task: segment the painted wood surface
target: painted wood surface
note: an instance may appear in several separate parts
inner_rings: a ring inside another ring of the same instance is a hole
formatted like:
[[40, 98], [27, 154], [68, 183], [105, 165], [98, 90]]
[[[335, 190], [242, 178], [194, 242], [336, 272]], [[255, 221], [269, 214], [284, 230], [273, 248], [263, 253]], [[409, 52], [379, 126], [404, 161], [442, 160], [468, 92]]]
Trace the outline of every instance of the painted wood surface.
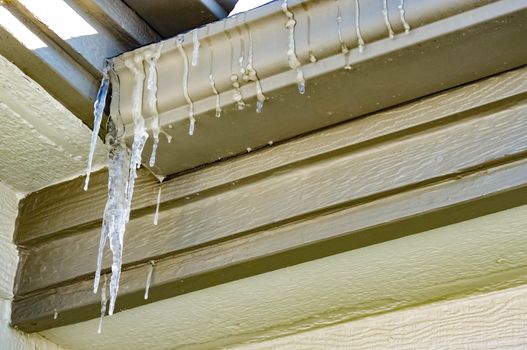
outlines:
[[[106, 350], [129, 349], [216, 349], [251, 341], [256, 342], [347, 322], [438, 301], [458, 299], [527, 284], [527, 261], [524, 256], [527, 246], [527, 206], [524, 205], [444, 227], [314, 260], [167, 299], [118, 313], [104, 319], [102, 336], [95, 336], [98, 319], [54, 328], [43, 332], [46, 337], [66, 347], [71, 345], [80, 350], [102, 347]], [[150, 298], [160, 297], [163, 291], [151, 290]], [[515, 315], [526, 311], [522, 307]], [[141, 279], [146, 280], [146, 269]]]
[[527, 322], [527, 286], [522, 286], [511, 289], [480, 296], [438, 303], [367, 318], [334, 326], [306, 332], [265, 342], [232, 347], [231, 350], [288, 349], [302, 350], [313, 349], [443, 349], [525, 349], [527, 345], [527, 336], [525, 329]]
[[[507, 73], [359, 119], [245, 156], [226, 161], [173, 178], [164, 183], [159, 225], [153, 226], [154, 205], [159, 184], [145, 173], [141, 176], [125, 241], [124, 269], [117, 308], [125, 309], [146, 303], [141, 297], [146, 265], [151, 260], [156, 260], [158, 266], [151, 302], [352, 249], [356, 249], [525, 204], [526, 198], [527, 111], [527, 68], [521, 68]], [[99, 299], [90, 292], [100, 234], [100, 218], [106, 193], [105, 174], [99, 173], [92, 192], [82, 193], [81, 179], [47, 189], [28, 197], [21, 206], [17, 238], [23, 247], [24, 264], [19, 277], [14, 317], [20, 326], [32, 331], [98, 316]], [[49, 315], [58, 304], [64, 317], [50, 324]], [[106, 255], [104, 269], [109, 270], [109, 261]]]

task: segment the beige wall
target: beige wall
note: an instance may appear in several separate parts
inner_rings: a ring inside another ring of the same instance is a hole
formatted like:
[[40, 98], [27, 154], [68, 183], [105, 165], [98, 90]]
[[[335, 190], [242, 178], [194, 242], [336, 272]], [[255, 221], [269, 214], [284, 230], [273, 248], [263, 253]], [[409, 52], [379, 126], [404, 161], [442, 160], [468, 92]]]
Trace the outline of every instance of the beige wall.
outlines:
[[403, 349], [407, 350], [418, 349], [527, 349], [527, 286], [519, 287], [475, 297], [437, 303], [371, 317], [272, 340], [256, 344], [250, 344], [232, 348], [234, 350], [249, 350], [290, 349], [301, 350], [312, 349]]
[[2, 183], [0, 183], [0, 350], [32, 350], [36, 349], [41, 350], [61, 350], [64, 349], [38, 335], [30, 335], [14, 330], [9, 326], [11, 310], [11, 302], [13, 295], [12, 289], [18, 260], [18, 255], [16, 247], [12, 242], [15, 222], [17, 213], [18, 199], [16, 194]]

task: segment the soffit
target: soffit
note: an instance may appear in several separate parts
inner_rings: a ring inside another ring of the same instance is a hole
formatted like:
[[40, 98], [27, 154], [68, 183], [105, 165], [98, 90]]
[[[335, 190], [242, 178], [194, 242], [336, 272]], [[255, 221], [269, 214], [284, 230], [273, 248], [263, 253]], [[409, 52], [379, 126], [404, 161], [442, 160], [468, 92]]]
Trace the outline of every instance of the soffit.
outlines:
[[[31, 192], [58, 182], [64, 181], [82, 173], [86, 166], [87, 150], [90, 143], [90, 130], [75, 116], [37, 84], [1, 55], [0, 57], [0, 180], [18, 192]], [[99, 140], [95, 158], [96, 168], [100, 168], [105, 160], [104, 148]]]

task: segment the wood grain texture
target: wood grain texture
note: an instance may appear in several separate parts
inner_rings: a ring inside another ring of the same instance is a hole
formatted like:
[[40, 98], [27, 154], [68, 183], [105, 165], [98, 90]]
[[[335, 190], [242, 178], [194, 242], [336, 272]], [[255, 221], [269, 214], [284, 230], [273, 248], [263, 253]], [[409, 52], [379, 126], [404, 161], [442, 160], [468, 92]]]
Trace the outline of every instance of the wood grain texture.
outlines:
[[[325, 211], [329, 211], [355, 205], [392, 192], [402, 191], [406, 188], [456, 175], [490, 162], [499, 162], [505, 158], [527, 152], [527, 124], [525, 118], [527, 103], [516, 103], [508, 108], [482, 112], [455, 123], [420, 132], [385, 143], [332, 156], [279, 172], [247, 184], [235, 185], [224, 191], [192, 201], [178, 203], [173, 207], [163, 205], [159, 214], [159, 226], [152, 225], [152, 215], [146, 215], [135, 218], [127, 225], [126, 248], [122, 261], [127, 264], [163, 256], [270, 227], [280, 225]], [[98, 235], [100, 228], [96, 227], [34, 246], [26, 251], [27, 258], [17, 292], [22, 294], [92, 273], [99, 240]], [[71, 256], [76, 258], [65, 265], [62, 251], [69, 246]], [[109, 269], [110, 263], [107, 258], [102, 266]], [[42, 266], [47, 267], [43, 273]]]
[[[152, 300], [160, 300], [349, 250], [374, 245], [401, 237], [514, 207], [527, 203], [526, 183], [527, 163], [527, 67], [359, 119], [241, 157], [218, 163], [164, 182], [158, 226], [152, 225], [158, 182], [145, 171], [141, 172], [125, 240], [124, 265], [118, 308], [125, 309], [144, 304], [142, 297], [147, 261], [156, 260], [157, 272], [152, 288]], [[82, 192], [82, 178], [47, 189], [28, 197], [22, 205], [18, 231], [24, 264], [19, 274], [13, 320], [29, 332], [97, 317], [99, 298], [90, 293], [100, 232], [100, 219], [106, 195], [106, 173], [100, 172], [94, 176], [97, 184], [88, 193]], [[59, 322], [50, 322], [50, 316], [57, 306], [63, 311]], [[103, 270], [109, 271], [110, 261], [107, 253], [103, 262]]]
[[525, 349], [527, 345], [527, 337], [525, 330], [527, 323], [527, 286], [519, 287], [475, 297], [470, 297], [458, 300], [442, 302], [367, 318], [330, 327], [323, 328], [264, 342], [231, 347], [232, 350], [286, 349], [302, 350], [307, 349], [438, 349]]
[[[527, 91], [527, 68], [522, 68], [471, 84], [419, 100], [415, 102], [374, 114], [370, 116], [321, 131], [258, 151], [250, 154], [214, 164], [208, 167], [179, 176], [163, 183], [162, 203], [182, 200], [186, 197], [196, 198], [198, 193], [202, 196], [224, 186], [239, 182], [248, 182], [303, 162], [309, 162], [327, 154], [336, 154], [350, 148], [364, 147], [369, 144], [400, 136], [417, 129], [444, 122], [450, 118], [454, 118], [480, 110], [491, 109], [501, 101], [516, 98]], [[64, 231], [73, 232], [75, 228], [90, 224], [99, 224], [105, 204], [107, 181], [107, 172], [101, 171], [91, 177], [90, 191], [86, 192], [82, 190], [83, 178], [55, 186], [30, 194], [21, 202], [19, 223], [16, 234], [16, 239], [19, 243], [42, 239], [49, 235]], [[143, 168], [139, 173], [133, 204], [133, 211], [154, 207], [158, 182]]]
[[[42, 334], [65, 347], [72, 345], [79, 350], [102, 348], [106, 350], [177, 349], [216, 349], [249, 341], [259, 341], [349, 321], [435, 301], [464, 297], [525, 284], [527, 280], [525, 252], [527, 245], [527, 206], [522, 206], [410, 236], [342, 253], [223, 284], [117, 313], [105, 319], [103, 335], [94, 336], [98, 319], [51, 329]], [[159, 296], [158, 291], [151, 291], [151, 297]]]
[[[482, 171], [457, 179], [387, 197], [361, 206], [353, 207], [310, 220], [297, 222], [182, 253], [175, 256], [156, 261], [155, 280], [151, 288], [151, 302], [162, 299], [168, 289], [171, 295], [183, 294], [204, 288], [341, 252], [368, 246], [514, 207], [526, 202], [527, 191], [524, 175], [527, 171], [527, 159]], [[92, 283], [90, 279], [49, 289], [18, 301], [16, 306], [15, 317], [23, 319], [32, 315], [37, 310], [44, 320], [57, 308], [62, 309], [62, 317], [55, 325], [63, 324], [73, 317], [77, 317], [81, 308], [84, 315], [96, 316], [99, 296], [92, 293]], [[141, 299], [150, 264], [146, 263], [130, 267], [123, 272], [121, 293], [118, 306], [122, 308], [147, 302]], [[460, 205], [464, 202], [471, 203], [464, 210]], [[318, 242], [315, 249], [306, 248]]]

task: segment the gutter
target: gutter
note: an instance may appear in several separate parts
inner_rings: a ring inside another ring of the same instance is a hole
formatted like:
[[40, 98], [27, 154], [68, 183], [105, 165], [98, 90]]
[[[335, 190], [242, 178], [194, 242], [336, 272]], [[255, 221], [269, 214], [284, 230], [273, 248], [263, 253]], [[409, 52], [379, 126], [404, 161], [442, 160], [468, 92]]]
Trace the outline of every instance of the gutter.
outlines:
[[[153, 115], [158, 113], [161, 132], [159, 148], [155, 165], [150, 167], [154, 174], [162, 178], [215, 161], [250, 151], [315, 130], [523, 65], [527, 62], [527, 45], [525, 39], [527, 20], [527, 4], [521, 0], [448, 0], [439, 2], [434, 0], [405, 0], [401, 12], [400, 1], [386, 1], [387, 11], [384, 17], [383, 1], [308, 1], [290, 0], [287, 5], [296, 22], [294, 29], [294, 50], [306, 83], [305, 94], [297, 93], [298, 70], [292, 69], [287, 52], [291, 45], [285, 24], [288, 19], [279, 0], [254, 10], [207, 25], [163, 42], [156, 68], [158, 83], [154, 112], [150, 107], [144, 81], [141, 114], [146, 120], [147, 131], [152, 135]], [[118, 113], [113, 118], [122, 122], [126, 131], [126, 143], [131, 146], [134, 127], [132, 111], [134, 78], [124, 63], [126, 59], [135, 58], [148, 74], [147, 61], [161, 44], [154, 44], [121, 55], [113, 59], [115, 74], [114, 81], [119, 80]], [[188, 86], [184, 85], [185, 60], [192, 61], [195, 38], [199, 39], [198, 65], [188, 67]], [[252, 41], [252, 63], [258, 80], [244, 81], [241, 68], [247, 69]], [[188, 135], [190, 100], [196, 122], [194, 135]], [[259, 84], [265, 99], [261, 113], [256, 111]], [[143, 153], [143, 163], [148, 163], [152, 147], [151, 136]], [[233, 87], [233, 75], [241, 85], [239, 91]], [[243, 99], [244, 108], [234, 100], [240, 93]], [[182, 43], [182, 50], [178, 50], [177, 39]], [[390, 39], [390, 27], [395, 35]], [[220, 108], [221, 118], [215, 117]], [[403, 18], [411, 29], [405, 28]], [[210, 75], [214, 83], [212, 89]]]

